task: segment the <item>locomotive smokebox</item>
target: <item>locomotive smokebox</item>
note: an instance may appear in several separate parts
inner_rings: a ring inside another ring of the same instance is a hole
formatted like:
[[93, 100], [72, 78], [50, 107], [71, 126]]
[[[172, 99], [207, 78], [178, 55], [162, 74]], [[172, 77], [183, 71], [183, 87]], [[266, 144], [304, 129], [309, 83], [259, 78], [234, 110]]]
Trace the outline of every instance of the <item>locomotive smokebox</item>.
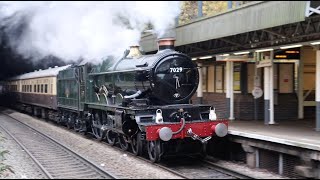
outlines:
[[174, 50], [174, 43], [176, 39], [175, 29], [168, 29], [170, 30], [166, 30], [164, 34], [159, 37], [158, 38], [158, 51], [160, 51], [166, 49], [170, 49]]

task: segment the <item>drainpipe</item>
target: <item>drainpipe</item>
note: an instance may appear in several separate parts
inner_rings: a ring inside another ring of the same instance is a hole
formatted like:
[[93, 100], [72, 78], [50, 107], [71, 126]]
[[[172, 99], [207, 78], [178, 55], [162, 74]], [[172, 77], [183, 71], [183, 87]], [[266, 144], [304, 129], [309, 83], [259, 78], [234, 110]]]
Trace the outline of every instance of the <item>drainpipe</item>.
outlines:
[[[176, 28], [179, 24], [180, 13], [175, 19], [175, 26]], [[180, 5], [181, 5], [182, 2], [179, 1]]]
[[203, 16], [203, 1], [198, 1], [198, 16], [199, 18]]
[[228, 1], [228, 9], [231, 9], [232, 7], [232, 1]]
[[320, 50], [317, 50], [316, 55], [316, 131], [320, 131]]

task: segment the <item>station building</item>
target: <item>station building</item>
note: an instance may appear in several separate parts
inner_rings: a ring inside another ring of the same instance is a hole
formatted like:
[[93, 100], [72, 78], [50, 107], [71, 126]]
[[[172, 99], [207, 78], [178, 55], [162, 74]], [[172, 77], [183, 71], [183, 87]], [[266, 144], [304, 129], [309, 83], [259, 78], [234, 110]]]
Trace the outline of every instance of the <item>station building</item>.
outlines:
[[[253, 1], [210, 17], [201, 17], [201, 0], [198, 7], [199, 18], [187, 24], [177, 25], [174, 30], [176, 34], [175, 50], [189, 54], [199, 67], [200, 81], [197, 93], [192, 99], [192, 103], [212, 104], [216, 109], [217, 117], [230, 119], [229, 137], [231, 141], [240, 145], [244, 155], [244, 160], [249, 166], [264, 168], [289, 177], [303, 177], [320, 178], [320, 41], [320, 1]], [[156, 53], [157, 49], [156, 38], [153, 34], [144, 34], [140, 43], [143, 50], [148, 53]]]

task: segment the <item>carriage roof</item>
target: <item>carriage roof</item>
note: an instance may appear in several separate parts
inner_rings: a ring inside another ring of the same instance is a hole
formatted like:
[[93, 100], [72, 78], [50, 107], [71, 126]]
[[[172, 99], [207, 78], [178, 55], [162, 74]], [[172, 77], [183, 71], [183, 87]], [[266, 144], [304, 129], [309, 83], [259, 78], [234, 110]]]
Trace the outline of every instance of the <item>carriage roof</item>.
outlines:
[[32, 72], [26, 73], [12, 78], [11, 80], [17, 80], [28, 79], [44, 77], [57, 76], [59, 72], [60, 71], [64, 70], [71, 66], [72, 65], [65, 65], [67, 66], [56, 67], [43, 70], [39, 70]]

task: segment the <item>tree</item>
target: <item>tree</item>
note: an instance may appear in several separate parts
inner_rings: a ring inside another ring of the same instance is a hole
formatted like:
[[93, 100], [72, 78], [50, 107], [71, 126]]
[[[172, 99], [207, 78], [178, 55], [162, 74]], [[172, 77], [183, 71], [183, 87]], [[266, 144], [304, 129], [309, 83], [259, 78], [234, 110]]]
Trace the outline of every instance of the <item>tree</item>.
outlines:
[[[198, 18], [198, 1], [182, 1], [181, 4], [181, 13], [179, 17], [179, 25], [185, 24], [190, 22]], [[216, 15], [217, 14], [222, 13], [228, 10], [228, 1], [203, 1], [202, 10], [203, 8], [203, 17]], [[250, 2], [252, 1], [232, 1], [232, 8], [236, 8], [236, 3], [238, 3], [240, 7], [242, 5]]]
[[226, 1], [203, 1], [203, 15], [206, 16], [210, 16], [224, 12], [228, 9], [228, 2]]
[[184, 24], [189, 22], [197, 18], [197, 1], [182, 1], [181, 4], [181, 12], [179, 18], [179, 24]]

